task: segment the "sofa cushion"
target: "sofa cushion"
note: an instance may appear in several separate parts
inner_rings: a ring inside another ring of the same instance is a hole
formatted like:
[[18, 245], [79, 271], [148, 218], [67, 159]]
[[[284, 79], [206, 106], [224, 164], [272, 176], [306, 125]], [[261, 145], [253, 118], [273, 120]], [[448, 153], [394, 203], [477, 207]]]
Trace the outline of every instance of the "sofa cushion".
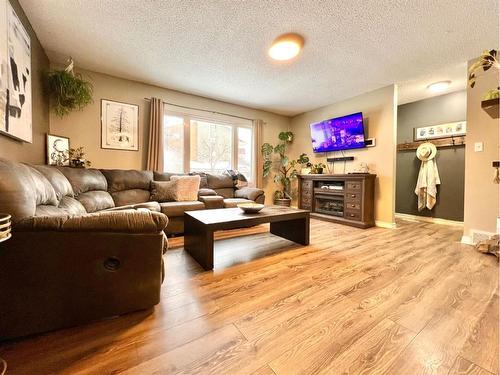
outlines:
[[158, 202], [150, 201], [149, 202], [141, 203], [133, 205], [133, 208], [136, 209], [147, 209], [151, 211], [157, 212], [161, 212], [161, 208]]
[[153, 179], [153, 171], [124, 170], [109, 169], [103, 169], [101, 170], [107, 181], [108, 191], [111, 195], [114, 201], [115, 206], [120, 206], [149, 202], [150, 194], [150, 184]]
[[257, 201], [260, 197], [264, 195], [264, 191], [262, 189], [249, 187], [244, 187], [235, 191], [235, 198], [241, 198], [248, 199], [253, 201]]
[[154, 172], [153, 177], [154, 180], [157, 181], [170, 181], [170, 178], [173, 176], [182, 176], [186, 174], [178, 173], [162, 172], [164, 173], [158, 172]]
[[138, 204], [148, 202], [150, 199], [150, 191], [141, 189], [131, 189], [129, 190], [120, 191], [116, 192], [112, 192], [111, 195], [116, 206], [120, 206], [134, 204]]
[[66, 167], [57, 167], [68, 179], [73, 189], [75, 196], [77, 196], [82, 193], [98, 190], [107, 191], [108, 187], [106, 178], [99, 170], [95, 169], [76, 168]]
[[233, 179], [230, 175], [226, 174], [217, 175], [211, 174], [207, 174], [208, 188], [216, 190], [217, 189], [229, 188], [234, 189], [234, 183]]
[[101, 169], [101, 171], [106, 178], [108, 185], [108, 190], [110, 193], [123, 191], [125, 190], [140, 189], [149, 191], [150, 187], [150, 184], [153, 179], [153, 171], [124, 170], [110, 169]]
[[205, 206], [206, 209], [217, 209], [224, 208], [224, 198], [221, 196], [214, 195], [216, 196], [201, 196], [199, 197], [199, 201], [203, 202]]
[[60, 208], [66, 212], [67, 214], [74, 215], [82, 214], [86, 213], [86, 209], [85, 208], [79, 201], [74, 198], [69, 196], [65, 196], [60, 200], [59, 204], [59, 208]]
[[218, 189], [213, 189], [216, 191], [217, 195], [223, 196], [225, 198], [234, 198], [234, 189], [232, 188], [220, 188]]
[[169, 202], [176, 201], [178, 183], [177, 179], [173, 181], [151, 181], [151, 193], [150, 200], [160, 202]]
[[212, 189], [206, 188], [202, 188], [198, 191], [198, 195], [199, 197], [206, 196], [217, 196], [217, 192]]
[[253, 201], [247, 199], [239, 198], [227, 198], [229, 199], [224, 199], [224, 208], [232, 208], [237, 207], [238, 204], [243, 203], [253, 203]]
[[58, 202], [55, 191], [52, 185], [47, 178], [36, 169], [30, 166], [29, 166], [34, 184], [36, 201], [36, 205], [50, 205], [57, 206], [59, 202]]
[[12, 217], [12, 221], [15, 222], [26, 217], [34, 216], [36, 208], [36, 197], [31, 170], [29, 167], [23, 164], [0, 158], [0, 212], [9, 213]]
[[177, 181], [176, 195], [175, 197], [176, 201], [193, 201], [197, 199], [200, 182], [200, 176], [196, 175], [197, 176], [172, 176], [171, 181]]
[[200, 184], [199, 188], [201, 189], [205, 189], [208, 188], [208, 177], [207, 173], [203, 172], [191, 172], [190, 175], [196, 175], [200, 176]]
[[35, 165], [33, 167], [46, 177], [53, 187], [55, 191], [57, 199], [60, 200], [66, 196], [73, 197], [74, 193], [71, 185], [69, 181], [60, 170], [52, 166], [42, 165]]
[[134, 210], [147, 210], [155, 212], [161, 212], [161, 208], [158, 202], [147, 202], [145, 203], [141, 203], [136, 205], [132, 205], [118, 206], [111, 208], [105, 210], [107, 211], [113, 211]]
[[161, 211], [163, 213], [169, 217], [174, 217], [183, 216], [185, 211], [200, 210], [205, 209], [205, 205], [201, 202], [197, 201], [186, 201], [182, 202], [168, 202], [160, 203]]
[[104, 210], [110, 208], [115, 207], [114, 202], [110, 194], [106, 191], [102, 191], [96, 190], [98, 191], [90, 191], [83, 193], [79, 194], [77, 198], [80, 202], [85, 208], [88, 213], [92, 213], [97, 211]]

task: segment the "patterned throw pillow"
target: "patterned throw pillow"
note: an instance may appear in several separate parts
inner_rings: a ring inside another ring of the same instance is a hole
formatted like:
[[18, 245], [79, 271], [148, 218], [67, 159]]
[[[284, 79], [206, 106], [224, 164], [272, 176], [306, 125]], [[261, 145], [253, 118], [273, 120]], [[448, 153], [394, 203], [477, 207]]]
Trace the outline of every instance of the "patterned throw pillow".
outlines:
[[200, 185], [200, 178], [199, 174], [194, 176], [172, 176], [171, 181], [177, 181], [177, 188], [176, 201], [197, 201], [198, 197], [198, 192]]
[[233, 181], [235, 187], [239, 189], [240, 188], [248, 186], [248, 182], [246, 178], [243, 174], [236, 170], [227, 170], [226, 173], [232, 177]]
[[165, 202], [171, 202], [177, 200], [177, 195], [178, 181], [151, 181], [151, 191], [150, 200], [160, 202], [160, 203]]

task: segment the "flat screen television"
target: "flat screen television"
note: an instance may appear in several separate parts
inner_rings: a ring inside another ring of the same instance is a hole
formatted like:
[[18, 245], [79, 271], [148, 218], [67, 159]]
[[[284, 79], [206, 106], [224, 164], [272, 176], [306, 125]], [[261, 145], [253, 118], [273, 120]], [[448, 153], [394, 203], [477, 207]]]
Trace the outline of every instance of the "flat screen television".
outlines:
[[313, 151], [315, 153], [335, 151], [363, 148], [366, 146], [365, 143], [363, 117], [361, 112], [341, 117], [334, 118], [315, 123], [310, 125]]

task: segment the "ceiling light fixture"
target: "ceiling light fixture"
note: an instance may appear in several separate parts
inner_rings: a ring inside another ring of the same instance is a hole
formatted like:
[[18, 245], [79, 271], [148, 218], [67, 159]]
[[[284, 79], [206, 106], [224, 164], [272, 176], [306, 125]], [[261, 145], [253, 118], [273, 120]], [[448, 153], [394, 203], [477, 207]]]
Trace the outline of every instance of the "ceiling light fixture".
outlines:
[[434, 93], [438, 93], [446, 91], [451, 83], [451, 81], [447, 80], [449, 81], [442, 81], [433, 83], [427, 86], [427, 89], [430, 91]]
[[304, 44], [304, 40], [302, 36], [292, 33], [284, 34], [275, 39], [269, 51], [270, 57], [276, 60], [282, 61], [291, 59], [297, 56], [300, 52]]

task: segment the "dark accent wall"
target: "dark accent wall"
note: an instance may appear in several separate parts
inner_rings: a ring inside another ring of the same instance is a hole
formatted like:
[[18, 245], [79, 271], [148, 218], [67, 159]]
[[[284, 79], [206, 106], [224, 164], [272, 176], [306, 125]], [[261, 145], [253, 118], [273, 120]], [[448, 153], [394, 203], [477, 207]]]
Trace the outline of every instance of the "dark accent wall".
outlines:
[[[415, 151], [398, 151], [397, 156], [396, 187], [396, 212], [400, 213], [459, 221], [463, 221], [464, 215], [464, 198], [465, 146], [447, 148], [439, 148], [436, 159], [442, 185], [438, 186], [438, 196], [436, 205], [431, 212], [427, 209], [419, 212], [417, 208], [417, 197], [414, 192], [421, 162], [417, 159]], [[466, 91], [460, 91], [398, 106], [397, 143], [413, 142], [413, 132], [415, 127], [425, 126], [457, 121], [462, 121], [466, 119], [467, 103]]]
[[23, 10], [17, 0], [10, 0], [12, 6], [16, 12], [30, 36], [31, 41], [32, 67], [32, 108], [33, 140], [32, 144], [15, 140], [3, 134], [0, 134], [0, 157], [4, 157], [12, 160], [35, 163], [45, 163], [45, 148], [46, 138], [45, 134], [49, 132], [49, 101], [43, 93], [43, 72], [49, 69], [49, 60]]

